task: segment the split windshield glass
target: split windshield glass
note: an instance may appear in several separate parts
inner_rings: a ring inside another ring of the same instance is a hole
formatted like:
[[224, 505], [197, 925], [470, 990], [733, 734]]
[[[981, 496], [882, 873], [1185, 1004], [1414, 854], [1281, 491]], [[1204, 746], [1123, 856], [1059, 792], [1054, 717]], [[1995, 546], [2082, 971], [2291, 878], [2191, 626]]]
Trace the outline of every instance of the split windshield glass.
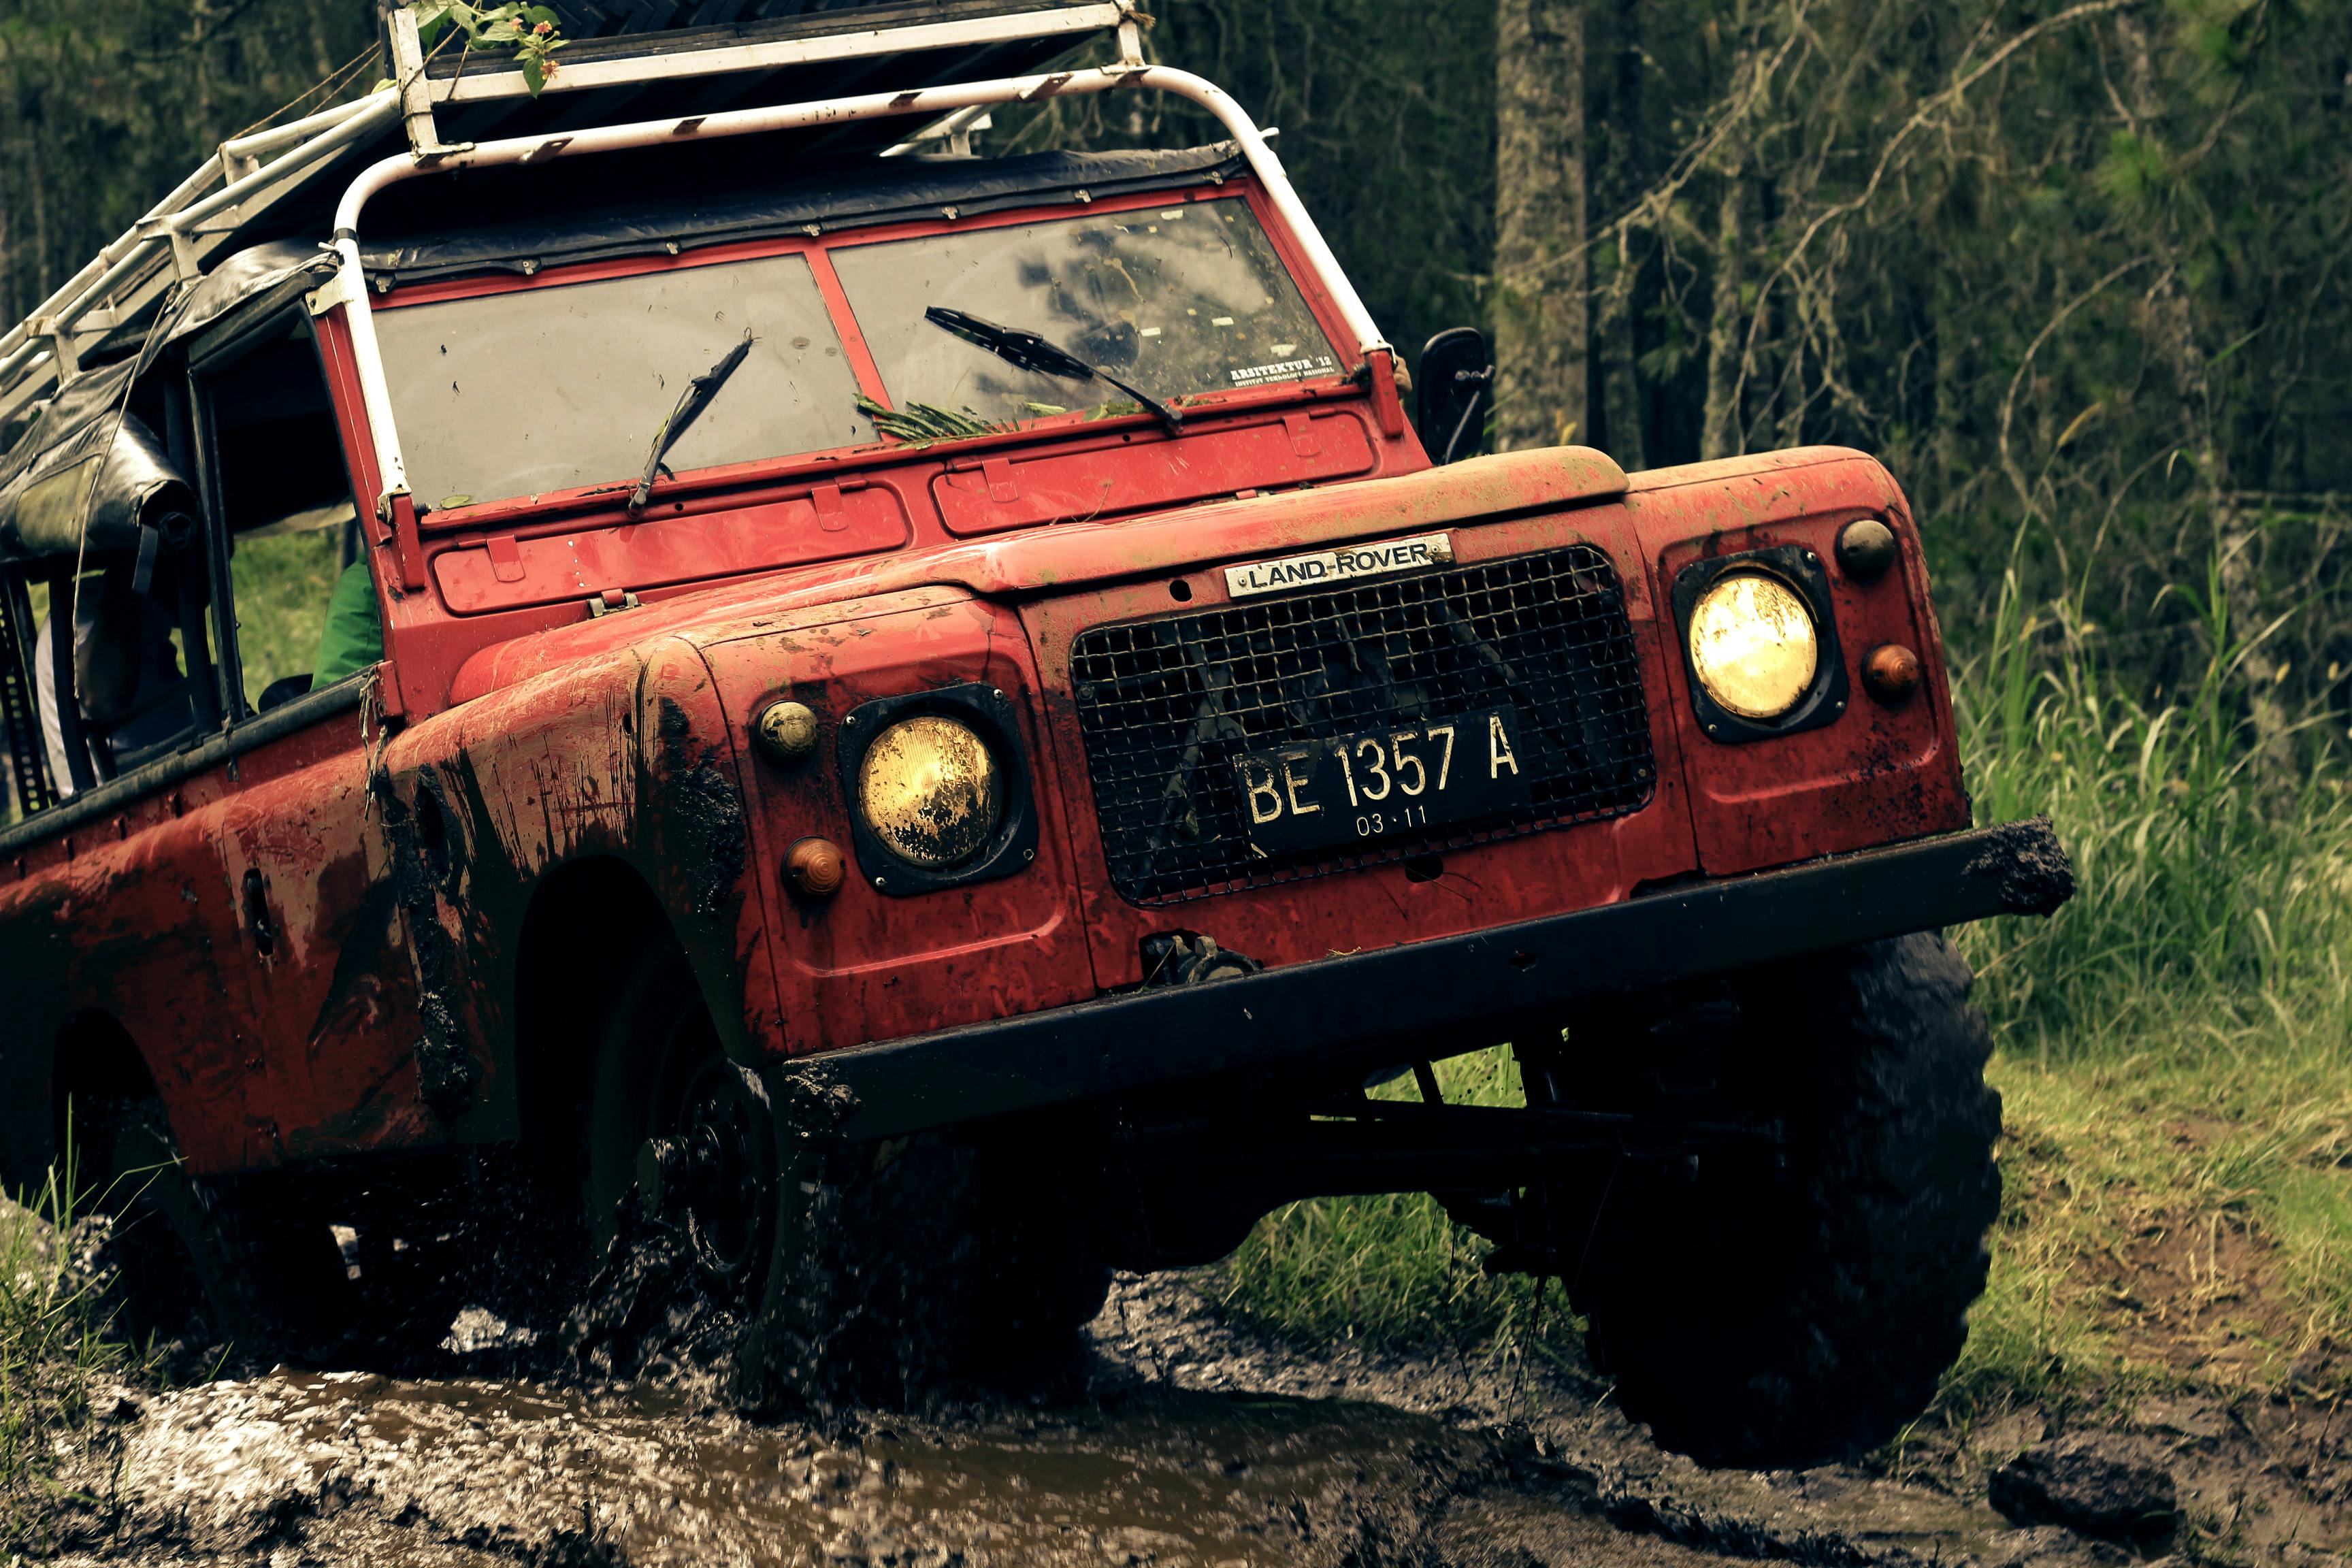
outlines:
[[833, 250], [833, 261], [894, 405], [919, 403], [1002, 424], [1129, 401], [1114, 388], [1026, 372], [924, 320], [925, 309], [940, 305], [1039, 335], [1161, 398], [1338, 374], [1339, 359], [1245, 203], [1229, 198], [1119, 213], [967, 230]]
[[[710, 264], [677, 263], [656, 271], [380, 309], [373, 318], [413, 494], [434, 510], [635, 480], [656, 433], [687, 387], [751, 331], [751, 354], [663, 459], [673, 473], [857, 446], [878, 438], [858, 405], [858, 384], [805, 258], [789, 255]], [[841, 240], [828, 253], [893, 405], [921, 404], [995, 425], [1133, 405], [1118, 388], [1027, 372], [923, 319], [938, 304], [1037, 333], [1161, 399], [1339, 374], [1339, 359], [1245, 202], [1223, 198], [860, 244]]]
[[746, 361], [664, 459], [677, 472], [856, 445], [876, 438], [856, 404], [857, 385], [805, 259], [786, 255], [383, 310], [374, 321], [413, 494], [435, 509], [634, 479], [655, 435], [692, 378], [705, 374], [751, 331], [756, 340]]

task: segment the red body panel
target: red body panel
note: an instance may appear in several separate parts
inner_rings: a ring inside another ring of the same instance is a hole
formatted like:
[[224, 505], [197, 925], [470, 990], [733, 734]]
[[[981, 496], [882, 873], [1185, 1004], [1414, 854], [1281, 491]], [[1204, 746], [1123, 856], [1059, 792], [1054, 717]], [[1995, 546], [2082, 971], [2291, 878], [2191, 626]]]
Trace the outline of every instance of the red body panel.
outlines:
[[[1899, 565], [1875, 583], [1858, 584], [1833, 564], [1828, 570], [1842, 649], [1852, 688], [1849, 710], [1836, 724], [1780, 739], [1738, 745], [1713, 743], [1702, 733], [1688, 698], [1688, 669], [1679, 656], [1668, 660], [1667, 710], [1675, 717], [1701, 868], [1711, 875], [1727, 875], [1969, 826], [1969, 808], [1958, 772], [1942, 639], [1930, 603], [1925, 564], [1906, 503], [1885, 469], [1865, 458], [1825, 467], [1799, 451], [1642, 476], [1627, 503], [1654, 563], [1662, 599], [1680, 570], [1701, 558], [1780, 545], [1803, 546], [1832, 564], [1839, 529], [1863, 516], [1877, 516], [1895, 530], [1900, 545]], [[1861, 664], [1873, 647], [1900, 643], [1920, 656], [1926, 678], [1910, 700], [1893, 708], [1870, 697], [1861, 678]]]
[[572, 530], [559, 533], [504, 532], [489, 537], [465, 535], [433, 559], [434, 581], [449, 610], [459, 615], [587, 599], [606, 590], [659, 587], [895, 549], [909, 541], [908, 513], [894, 485], [853, 481], [812, 486], [805, 496], [598, 531]]
[[[16, 858], [10, 884], [0, 891], [0, 928], [19, 938], [5, 977], [12, 983], [11, 1032], [35, 1023], [55, 1029], [73, 1012], [102, 1011], [142, 1044], [190, 1157], [221, 1166], [271, 1163], [278, 1155], [271, 1085], [261, 1047], [247, 1029], [255, 998], [242, 962], [237, 888], [227, 876], [220, 855], [229, 792], [220, 773], [193, 779], [104, 823], [39, 845]], [[47, 996], [27, 993], [37, 979], [67, 1005], [41, 1006]]]
[[[429, 1141], [438, 1131], [418, 1101], [415, 1045], [420, 1035], [415, 972], [381, 837], [370, 824], [364, 756], [341, 735], [313, 730], [240, 758], [238, 784], [219, 815], [220, 857], [227, 887], [237, 889], [246, 921], [215, 958], [230, 972], [234, 1029], [260, 1063], [278, 1157], [299, 1157]], [[201, 1168], [228, 1163], [226, 1151], [184, 1146], [184, 1153]], [[251, 922], [257, 907], [245, 884], [256, 875], [268, 932], [266, 942]]]
[[[1037, 861], [1024, 874], [910, 898], [888, 897], [855, 871], [835, 897], [812, 900], [784, 889], [777, 873], [792, 843], [804, 836], [851, 843], [848, 805], [830, 745], [795, 766], [758, 759], [746, 771], [745, 788], [759, 886], [772, 912], [784, 1044], [795, 1053], [896, 1037], [969, 1019], [1028, 1012], [1090, 997], [1096, 990], [1079, 921], [1060, 804], [1049, 790], [1039, 795], [1044, 825]], [[835, 717], [870, 699], [968, 682], [1003, 689], [1027, 716], [1029, 743], [1036, 745], [1037, 681], [1014, 615], [950, 590], [932, 589], [868, 600], [853, 612], [714, 642], [707, 647], [728, 715], [741, 733], [768, 702], [790, 696]]]

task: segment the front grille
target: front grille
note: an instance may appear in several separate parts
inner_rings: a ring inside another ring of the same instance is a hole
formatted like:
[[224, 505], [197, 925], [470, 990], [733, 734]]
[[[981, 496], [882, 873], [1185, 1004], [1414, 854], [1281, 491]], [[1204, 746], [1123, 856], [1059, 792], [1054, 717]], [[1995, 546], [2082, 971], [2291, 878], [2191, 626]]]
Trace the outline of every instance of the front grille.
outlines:
[[[1654, 769], [1646, 706], [1618, 579], [1606, 555], [1587, 544], [1328, 592], [1087, 630], [1073, 644], [1072, 682], [1113, 884], [1131, 902], [1156, 904], [1311, 877], [1637, 810], [1650, 798]], [[1433, 828], [1425, 835], [1268, 858], [1252, 851], [1234, 763], [1241, 754], [1391, 724], [1412, 723], [1507, 704], [1516, 707], [1530, 760], [1531, 804], [1503, 816]]]

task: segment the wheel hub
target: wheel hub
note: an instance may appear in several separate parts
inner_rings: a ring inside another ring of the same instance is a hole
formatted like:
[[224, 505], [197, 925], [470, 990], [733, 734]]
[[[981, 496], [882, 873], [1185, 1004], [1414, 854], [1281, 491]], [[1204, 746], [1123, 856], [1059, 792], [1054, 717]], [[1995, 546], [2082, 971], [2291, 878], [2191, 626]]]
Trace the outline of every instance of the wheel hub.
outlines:
[[646, 1213], [667, 1217], [685, 1230], [698, 1267], [713, 1285], [740, 1290], [753, 1282], [771, 1239], [775, 1215], [775, 1145], [771, 1110], [758, 1079], [722, 1057], [699, 1064], [680, 1087], [668, 1131], [647, 1138], [637, 1151], [636, 1175], [640, 1204]]

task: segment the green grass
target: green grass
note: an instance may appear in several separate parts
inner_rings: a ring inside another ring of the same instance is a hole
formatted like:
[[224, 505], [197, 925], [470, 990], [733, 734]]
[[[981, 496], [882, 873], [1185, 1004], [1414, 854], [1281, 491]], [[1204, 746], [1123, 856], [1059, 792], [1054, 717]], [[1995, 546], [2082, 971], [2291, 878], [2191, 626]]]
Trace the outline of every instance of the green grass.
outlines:
[[[2052, 921], [1999, 920], [1957, 932], [1999, 1042], [1990, 1075], [2006, 1098], [2005, 1203], [1989, 1288], [1941, 1403], [1958, 1420], [2021, 1400], [2105, 1395], [2155, 1383], [2275, 1387], [2315, 1346], [2352, 1342], [2352, 980], [2344, 953], [2352, 932], [2352, 793], [2333, 765], [2263, 772], [2242, 722], [2244, 639], [2220, 611], [2211, 583], [2199, 605], [2210, 655], [2200, 681], [2168, 703], [2137, 701], [2105, 670], [2076, 605], [2028, 610], [2014, 592], [2003, 600], [1982, 656], [1955, 671], [1970, 782], [1983, 821], [2048, 813], [2076, 864], [2081, 891]], [[1417, 1196], [1293, 1204], [1265, 1220], [1223, 1271], [1230, 1308], [1281, 1332], [1461, 1342], [1564, 1331], [1562, 1317], [1536, 1314], [1528, 1283], [1480, 1277], [1477, 1243]], [[1445, 1066], [1448, 1097], [1514, 1100], [1507, 1056], [1498, 1052]]]
[[311, 672], [331, 596], [339, 571], [339, 530], [331, 528], [268, 537], [241, 539], [232, 561], [232, 582], [244, 686], [247, 701], [257, 706], [260, 693], [278, 678]]
[[[1478, 1268], [1486, 1245], [1451, 1222], [1435, 1201], [1424, 1194], [1307, 1200], [1286, 1205], [1262, 1222], [1220, 1271], [1223, 1298], [1230, 1309], [1290, 1336], [1324, 1340], [1363, 1334], [1391, 1342], [1510, 1342], [1559, 1325], [1561, 1309], [1555, 1290], [1548, 1316], [1531, 1280], [1486, 1277]], [[1449, 1103], [1523, 1104], [1517, 1067], [1507, 1049], [1494, 1047], [1436, 1063], [1441, 1091]], [[1418, 1093], [1409, 1077], [1374, 1089], [1376, 1098], [1417, 1100]]]
[[60, 1446], [84, 1432], [92, 1419], [91, 1401], [100, 1390], [143, 1373], [143, 1359], [114, 1336], [109, 1305], [86, 1259], [76, 1257], [73, 1211], [55, 1176], [41, 1191], [28, 1195], [31, 1206], [0, 1204], [0, 1549], [39, 1552], [68, 1512], [94, 1506], [96, 1500], [69, 1491], [59, 1479]]
[[[2082, 890], [2054, 920], [1992, 921], [1959, 933], [2001, 1046], [1992, 1074], [2007, 1099], [2009, 1199], [1990, 1286], [1947, 1394], [1955, 1406], [2168, 1380], [2274, 1387], [2302, 1355], [2352, 1336], [2352, 981], [2344, 960], [2352, 928], [2352, 795], [2334, 764], [2264, 770], [2240, 720], [2244, 637], [2220, 611], [2213, 584], [2200, 599], [2210, 657], [2198, 685], [2169, 705], [2136, 701], [2104, 675], [2078, 612], [2062, 604], [2031, 618], [2007, 598], [1990, 655], [1968, 671], [1965, 750], [1991, 811], [2048, 811], [2075, 862]], [[2187, 1268], [2202, 1236], [2207, 1263]]]

